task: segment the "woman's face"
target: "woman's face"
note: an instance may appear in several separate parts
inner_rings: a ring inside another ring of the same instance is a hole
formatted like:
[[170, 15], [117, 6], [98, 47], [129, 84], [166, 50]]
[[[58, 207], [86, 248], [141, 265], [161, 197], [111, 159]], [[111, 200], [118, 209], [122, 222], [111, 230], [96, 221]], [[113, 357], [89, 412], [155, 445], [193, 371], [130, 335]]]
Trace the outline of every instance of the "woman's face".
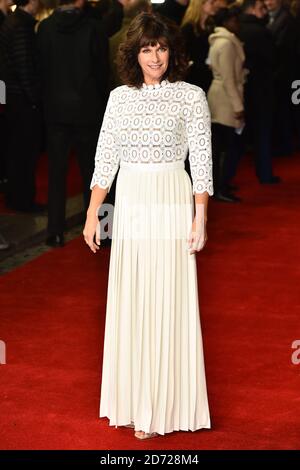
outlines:
[[169, 49], [167, 46], [161, 45], [158, 43], [154, 46], [145, 46], [141, 48], [138, 54], [138, 61], [143, 73], [144, 77], [144, 82], [147, 84], [151, 84], [160, 83], [160, 82], [168, 67], [169, 59]]
[[217, 0], [206, 0], [203, 4], [202, 8], [203, 14], [204, 12], [207, 16], [211, 16], [215, 15], [219, 7], [218, 8]]

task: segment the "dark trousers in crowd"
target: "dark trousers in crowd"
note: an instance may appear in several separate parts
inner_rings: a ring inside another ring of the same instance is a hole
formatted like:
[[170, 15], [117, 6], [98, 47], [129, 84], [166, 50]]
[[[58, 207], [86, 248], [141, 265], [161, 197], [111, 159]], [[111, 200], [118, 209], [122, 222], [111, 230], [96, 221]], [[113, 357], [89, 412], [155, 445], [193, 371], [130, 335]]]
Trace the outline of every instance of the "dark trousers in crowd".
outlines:
[[234, 132], [234, 136], [230, 141], [230, 145], [231, 147], [229, 153], [230, 157], [225, 162], [223, 173], [223, 177], [225, 184], [231, 184], [231, 180], [236, 176], [238, 166], [242, 156], [244, 155], [246, 150], [245, 147], [244, 130], [243, 133], [239, 135]]
[[37, 161], [40, 153], [41, 137], [41, 129], [42, 117], [41, 110], [31, 105], [23, 95], [7, 95], [6, 114], [7, 135], [6, 148], [6, 169], [8, 181], [6, 193], [6, 202], [9, 207], [18, 210], [30, 210], [35, 202], [36, 189], [35, 178]]
[[226, 185], [228, 182], [228, 178], [227, 176], [229, 171], [228, 169], [232, 164], [232, 160], [233, 156], [232, 152], [234, 139], [235, 135], [235, 131], [233, 127], [217, 123], [212, 123], [212, 144], [213, 166], [213, 178], [214, 192], [215, 194], [224, 192], [226, 189]]
[[[299, 152], [300, 150], [300, 103], [296, 104], [297, 103], [293, 104], [292, 105], [292, 115], [293, 125], [293, 129], [296, 139], [295, 151]], [[300, 78], [300, 74], [299, 72], [299, 76]]]
[[274, 151], [275, 155], [284, 156], [290, 156], [293, 152], [293, 115], [291, 95], [292, 94], [291, 87], [291, 82], [287, 81], [283, 81], [275, 84], [274, 90], [273, 111], [273, 131]]
[[257, 178], [261, 182], [269, 182], [273, 176], [272, 163], [272, 120], [271, 109], [260, 107], [255, 114], [253, 114], [249, 120], [249, 130], [251, 131], [248, 135], [250, 144], [252, 142], [254, 156], [255, 170]]
[[260, 182], [268, 182], [273, 178], [272, 161], [272, 112], [271, 103], [269, 107], [262, 97], [256, 98], [255, 93], [250, 92], [248, 96], [246, 92], [245, 105], [246, 126], [241, 136], [235, 134], [231, 144], [232, 148], [230, 153], [231, 157], [228, 159], [225, 171], [225, 179], [229, 181], [236, 175], [237, 169], [241, 156], [245, 154], [248, 148], [253, 151], [256, 176]]
[[94, 169], [94, 164], [96, 148], [100, 129], [98, 125], [92, 126], [78, 126], [66, 124], [54, 124], [48, 126], [47, 133], [47, 143], [49, 163], [48, 212], [48, 235], [64, 234], [65, 226], [66, 194], [66, 184], [68, 165], [68, 159], [71, 147], [75, 150], [83, 182], [83, 188], [84, 208], [87, 210], [90, 198], [90, 185]]

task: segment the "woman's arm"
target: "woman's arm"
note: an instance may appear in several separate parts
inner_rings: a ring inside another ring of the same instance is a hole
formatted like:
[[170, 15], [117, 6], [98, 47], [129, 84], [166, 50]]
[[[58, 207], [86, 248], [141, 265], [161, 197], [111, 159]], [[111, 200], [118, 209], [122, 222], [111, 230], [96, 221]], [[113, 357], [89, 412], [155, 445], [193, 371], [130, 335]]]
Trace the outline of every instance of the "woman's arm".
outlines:
[[206, 226], [207, 222], [207, 212], [209, 195], [208, 192], [205, 192], [201, 194], [195, 194], [195, 214], [192, 226], [188, 240], [188, 248], [191, 255], [203, 249], [208, 239]]
[[192, 226], [188, 240], [188, 247], [191, 254], [201, 250], [204, 246], [207, 240], [206, 226], [209, 195], [213, 194], [212, 160], [211, 137], [211, 124], [210, 113], [205, 94], [202, 89], [199, 88], [196, 94], [191, 113], [187, 121], [187, 131], [189, 150], [189, 158], [193, 183], [193, 192], [195, 199], [195, 214]]
[[[114, 91], [110, 93], [99, 136], [95, 157], [95, 166], [90, 187], [92, 191], [83, 234], [86, 243], [94, 253], [99, 249], [100, 241], [100, 225], [98, 217], [99, 209], [104, 201], [107, 194], [110, 190], [112, 184], [118, 169], [120, 157], [116, 126], [116, 114], [117, 98]], [[96, 234], [96, 245], [93, 241]]]
[[204, 218], [205, 222], [207, 221], [208, 202], [209, 196], [208, 192], [205, 192], [201, 194], [195, 194], [195, 201], [196, 215], [198, 214]]

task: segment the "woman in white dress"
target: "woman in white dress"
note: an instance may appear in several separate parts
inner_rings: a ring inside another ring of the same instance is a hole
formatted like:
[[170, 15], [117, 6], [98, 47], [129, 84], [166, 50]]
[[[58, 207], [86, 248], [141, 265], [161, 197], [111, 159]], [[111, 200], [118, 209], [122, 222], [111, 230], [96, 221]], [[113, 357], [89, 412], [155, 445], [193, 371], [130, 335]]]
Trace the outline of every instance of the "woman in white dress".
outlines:
[[[97, 212], [109, 191], [118, 169], [109, 271], [100, 407], [100, 417], [109, 417], [109, 425], [133, 427], [137, 438], [143, 439], [179, 430], [191, 431], [211, 427], [207, 393], [197, 287], [196, 252], [202, 249], [207, 239], [206, 228], [208, 197], [213, 194], [210, 117], [205, 94], [201, 88], [181, 80], [187, 65], [177, 27], [168, 21], [152, 14], [142, 13], [132, 21], [125, 42], [120, 46], [118, 62], [123, 85], [113, 90], [110, 94], [99, 137], [95, 159], [95, 167], [91, 185], [92, 192], [83, 234], [86, 243], [95, 254], [100, 247], [100, 237]], [[192, 178], [192, 182], [184, 167], [188, 152]]]

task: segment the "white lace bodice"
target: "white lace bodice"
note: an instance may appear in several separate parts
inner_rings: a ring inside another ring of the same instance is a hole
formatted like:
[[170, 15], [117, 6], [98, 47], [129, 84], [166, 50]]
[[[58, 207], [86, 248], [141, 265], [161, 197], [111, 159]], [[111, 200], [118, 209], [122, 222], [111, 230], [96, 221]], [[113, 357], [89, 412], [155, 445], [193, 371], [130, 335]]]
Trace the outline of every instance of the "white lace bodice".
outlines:
[[136, 163], [152, 163], [171, 162], [180, 160], [184, 161], [189, 153], [189, 157], [194, 194], [207, 191], [209, 195], [213, 194], [210, 115], [205, 94], [201, 88], [183, 81], [171, 82], [164, 80], [158, 85], [143, 85], [141, 89], [124, 85], [116, 88], [110, 94], [103, 120], [98, 140], [95, 158], [95, 166], [90, 188], [97, 184], [102, 188], [110, 189], [121, 160]]

